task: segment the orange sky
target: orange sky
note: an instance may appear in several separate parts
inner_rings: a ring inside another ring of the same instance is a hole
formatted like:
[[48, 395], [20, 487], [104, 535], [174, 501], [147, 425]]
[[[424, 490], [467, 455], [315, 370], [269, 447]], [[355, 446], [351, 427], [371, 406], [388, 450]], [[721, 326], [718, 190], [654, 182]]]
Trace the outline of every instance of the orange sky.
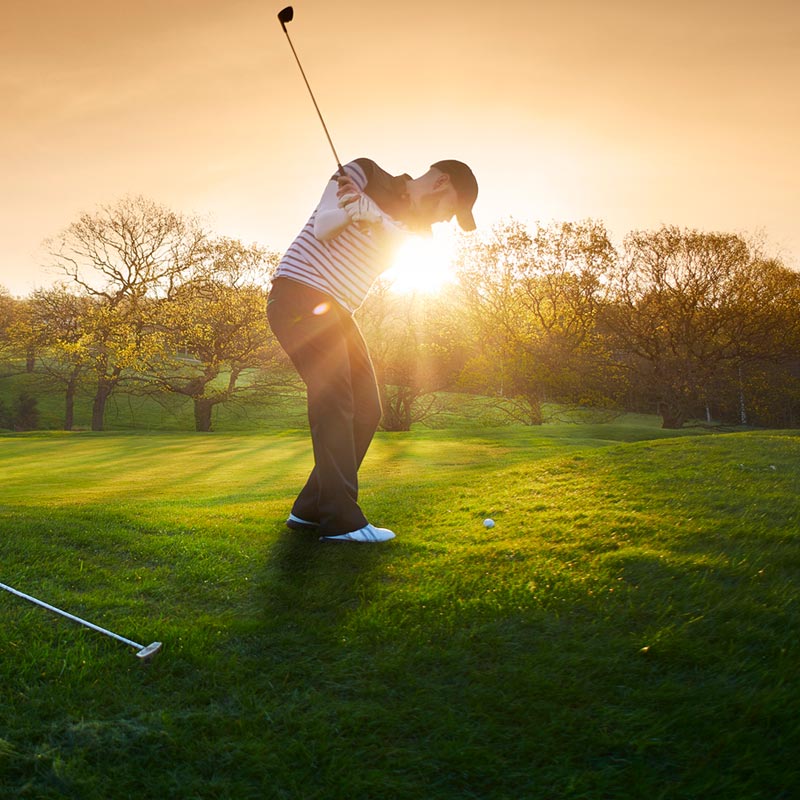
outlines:
[[[458, 158], [471, 163], [481, 187], [475, 215], [481, 228], [507, 215], [526, 220], [604, 219], [618, 243], [627, 230], [670, 224], [718, 230], [762, 233], [791, 266], [800, 267], [800, 8], [798, 0], [506, 0], [500, 3], [472, 0], [298, 0], [289, 29], [342, 160], [368, 155], [392, 172], [419, 175], [436, 159]], [[0, 175], [0, 283], [19, 295], [52, 281], [41, 244], [87, 210], [137, 192], [179, 211], [200, 214], [215, 232], [283, 250], [306, 219], [335, 164], [276, 16], [283, 3], [246, 0], [139, 0], [135, 3], [92, 0], [4, 0], [0, 48]]]

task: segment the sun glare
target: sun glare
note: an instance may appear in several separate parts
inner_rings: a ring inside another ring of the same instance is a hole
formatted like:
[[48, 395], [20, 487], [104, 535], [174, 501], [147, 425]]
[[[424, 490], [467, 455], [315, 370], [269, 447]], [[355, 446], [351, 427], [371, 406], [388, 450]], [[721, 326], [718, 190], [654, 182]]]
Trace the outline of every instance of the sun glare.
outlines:
[[439, 229], [434, 228], [433, 236], [424, 238], [415, 236], [410, 238], [401, 246], [390, 269], [385, 272], [383, 277], [391, 282], [393, 291], [404, 293], [419, 292], [433, 295], [454, 280], [454, 259], [456, 248], [455, 236], [451, 230], [443, 226]]

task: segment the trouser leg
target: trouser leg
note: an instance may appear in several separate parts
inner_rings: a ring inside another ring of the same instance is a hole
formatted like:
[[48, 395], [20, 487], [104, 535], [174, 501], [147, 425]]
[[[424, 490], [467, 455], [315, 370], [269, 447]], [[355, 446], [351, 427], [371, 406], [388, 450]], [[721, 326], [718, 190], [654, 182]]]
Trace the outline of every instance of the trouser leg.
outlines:
[[[381, 408], [374, 370], [365, 342], [355, 322], [350, 315], [342, 310], [341, 314], [346, 315], [341, 321], [342, 329], [347, 345], [353, 408], [352, 431], [356, 468], [358, 470], [368, 450], [381, 418]], [[318, 469], [316, 465], [295, 503], [291, 512], [302, 519], [315, 520], [319, 518], [317, 512], [319, 489]]]
[[273, 331], [307, 386], [308, 412], [315, 463], [314, 469], [293, 507], [293, 513], [300, 518], [320, 522], [320, 533], [334, 535], [358, 529], [367, 522], [358, 504], [358, 470], [380, 420], [380, 407], [374, 374], [365, 343], [351, 315], [325, 295], [309, 287], [284, 279], [277, 279], [271, 293], [268, 314]]

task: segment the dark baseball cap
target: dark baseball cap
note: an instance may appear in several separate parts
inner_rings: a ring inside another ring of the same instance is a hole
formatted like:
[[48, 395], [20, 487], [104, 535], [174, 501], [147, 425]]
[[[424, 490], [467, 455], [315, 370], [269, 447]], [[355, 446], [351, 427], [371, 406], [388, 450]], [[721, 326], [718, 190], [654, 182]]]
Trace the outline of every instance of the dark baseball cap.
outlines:
[[435, 168], [448, 175], [458, 196], [458, 207], [456, 213], [457, 220], [461, 228], [466, 231], [473, 231], [477, 227], [472, 213], [472, 208], [478, 193], [478, 186], [477, 181], [472, 171], [465, 163], [455, 160], [443, 160], [432, 164], [430, 168]]

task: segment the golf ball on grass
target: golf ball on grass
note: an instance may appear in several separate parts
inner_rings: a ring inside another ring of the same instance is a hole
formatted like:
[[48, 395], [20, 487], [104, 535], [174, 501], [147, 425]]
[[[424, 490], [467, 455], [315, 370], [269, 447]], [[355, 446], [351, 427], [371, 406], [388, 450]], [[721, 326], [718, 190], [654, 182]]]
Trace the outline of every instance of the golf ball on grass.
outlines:
[[488, 518], [483, 521], [483, 526], [488, 529], [492, 528], [496, 525], [495, 524], [493, 520], [489, 518]]

